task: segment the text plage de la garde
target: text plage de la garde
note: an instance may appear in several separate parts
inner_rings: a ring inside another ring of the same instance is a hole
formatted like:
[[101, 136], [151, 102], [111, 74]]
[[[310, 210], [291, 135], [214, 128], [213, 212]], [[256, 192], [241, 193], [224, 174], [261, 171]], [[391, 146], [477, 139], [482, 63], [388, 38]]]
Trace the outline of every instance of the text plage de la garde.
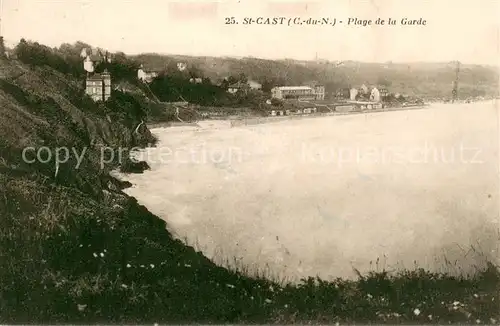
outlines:
[[352, 18], [342, 19], [327, 17], [321, 17], [317, 18], [309, 17], [305, 18], [299, 17], [245, 17], [241, 18], [231, 17], [225, 17], [225, 24], [230, 25], [274, 25], [297, 26], [335, 26], [337, 25], [366, 27], [369, 26], [426, 26], [427, 22], [424, 18], [408, 18], [406, 17], [398, 19], [390, 18], [385, 19], [381, 18], [373, 19], [366, 19]]

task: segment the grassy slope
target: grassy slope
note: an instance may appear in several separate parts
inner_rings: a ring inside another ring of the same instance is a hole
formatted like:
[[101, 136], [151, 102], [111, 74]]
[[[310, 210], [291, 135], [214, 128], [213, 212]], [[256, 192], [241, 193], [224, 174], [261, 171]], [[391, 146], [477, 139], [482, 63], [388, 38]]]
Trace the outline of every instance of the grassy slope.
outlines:
[[[117, 95], [106, 108], [82, 99], [80, 82], [46, 68], [31, 68], [12, 61], [0, 61], [0, 262], [0, 322], [177, 322], [238, 322], [351, 321], [406, 322], [486, 321], [499, 317], [498, 300], [499, 272], [493, 267], [469, 280], [464, 280], [417, 271], [391, 276], [383, 272], [361, 277], [357, 282], [338, 281], [327, 283], [311, 279], [299, 286], [282, 286], [272, 281], [249, 278], [236, 271], [230, 271], [216, 266], [199, 253], [172, 238], [165, 228], [165, 223], [120, 191], [123, 185], [109, 177], [107, 172], [117, 164], [111, 164], [101, 171], [98, 164], [100, 145], [133, 147], [152, 141], [147, 128], [134, 137], [132, 131], [143, 116], [126, 97]], [[80, 169], [74, 169], [74, 160], [61, 166], [57, 175], [53, 164], [25, 164], [20, 157], [23, 146], [42, 146], [53, 148], [58, 146], [89, 147], [86, 158]], [[413, 312], [417, 308], [422, 312], [417, 315]]]

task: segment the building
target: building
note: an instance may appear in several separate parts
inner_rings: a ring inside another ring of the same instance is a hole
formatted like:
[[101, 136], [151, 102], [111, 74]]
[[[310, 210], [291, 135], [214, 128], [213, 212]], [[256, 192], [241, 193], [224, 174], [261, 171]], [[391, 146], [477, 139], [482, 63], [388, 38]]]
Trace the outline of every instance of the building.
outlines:
[[323, 100], [325, 96], [325, 89], [323, 85], [318, 85], [313, 87], [307, 86], [281, 86], [272, 88], [271, 91], [272, 97], [278, 99], [285, 99], [308, 100]]
[[17, 56], [14, 50], [9, 49], [5, 49], [4, 54], [6, 58], [11, 59], [17, 59]]
[[286, 110], [272, 110], [271, 112], [271, 116], [282, 116], [286, 115]]
[[95, 101], [107, 101], [111, 95], [111, 75], [106, 69], [101, 73], [94, 73], [96, 64], [103, 62], [111, 62], [110, 57], [107, 52], [104, 56], [100, 49], [84, 49], [81, 50], [80, 56], [84, 58], [83, 63], [84, 68], [87, 73], [85, 84], [85, 93]]
[[82, 48], [81, 53], [80, 51], [80, 56], [83, 60], [83, 64], [84, 68], [87, 73], [93, 73], [97, 65], [101, 63], [111, 63], [111, 54], [107, 51], [102, 50], [95, 48]]
[[271, 88], [272, 97], [279, 99], [289, 99], [310, 100], [314, 100], [315, 98], [314, 91], [312, 87], [306, 86], [282, 86], [278, 87]]
[[142, 64], [140, 68], [139, 68], [137, 73], [138, 79], [142, 81], [142, 82], [151, 83], [155, 77], [156, 78], [158, 76], [158, 72], [154, 71], [146, 71], [143, 66]]
[[289, 116], [294, 115], [313, 114], [318, 112], [318, 108], [311, 106], [309, 103], [306, 107], [306, 103], [302, 103], [302, 105], [295, 106], [295, 108], [291, 109], [278, 109], [270, 110], [269, 113], [272, 116], [278, 116], [282, 115]]
[[359, 92], [358, 89], [354, 88], [351, 88], [349, 94], [349, 99], [353, 101], [357, 99], [356, 98]]
[[315, 85], [314, 88], [314, 92], [316, 96], [316, 100], [324, 100], [325, 98], [325, 87], [322, 85]]
[[88, 73], [93, 73], [94, 71], [94, 63], [91, 59], [90, 56], [86, 56], [85, 60], [84, 58], [84, 63], [83, 63], [85, 71]]
[[186, 70], [187, 66], [187, 64], [182, 62], [178, 62], [177, 64], [177, 68], [179, 71], [183, 71]]
[[369, 91], [368, 87], [364, 84], [358, 89], [358, 93], [365, 95], [366, 95], [370, 92]]
[[382, 87], [380, 88], [379, 89], [380, 95], [382, 98], [388, 96], [389, 94], [389, 92], [387, 88]]
[[370, 96], [370, 101], [379, 102], [380, 102], [381, 98], [380, 91], [375, 87], [371, 89]]
[[350, 97], [350, 89], [348, 88], [340, 88], [336, 90], [335, 97], [340, 100], [341, 99], [349, 99]]
[[248, 83], [250, 89], [255, 90], [261, 90], [262, 88], [262, 84], [259, 83], [255, 81], [251, 80], [249, 80]]
[[111, 95], [111, 76], [106, 69], [103, 73], [99, 74], [95, 73], [96, 74], [89, 74], [86, 79], [86, 94], [90, 96], [94, 101], [107, 101]]
[[[240, 81], [239, 81], [233, 84], [231, 84], [227, 87], [227, 91], [232, 94], [234, 94], [238, 92], [247, 92], [250, 90], [261, 90], [262, 86], [261, 84], [255, 81], [250, 80], [245, 83]], [[223, 79], [227, 81], [227, 77]]]
[[228, 86], [227, 90], [229, 93], [234, 94], [238, 92], [246, 92], [250, 89], [250, 85], [248, 83], [244, 83], [244, 82], [239, 81], [235, 83]]
[[190, 78], [190, 83], [194, 83], [199, 84], [203, 82], [203, 79], [201, 78]]
[[317, 82], [313, 80], [311, 81], [306, 82], [302, 85], [311, 87], [313, 90], [316, 98], [314, 99], [317, 100], [324, 100], [325, 96], [325, 87]]
[[95, 64], [105, 61], [110, 62], [111, 60], [111, 55], [106, 51], [96, 48], [83, 48], [80, 53], [80, 57], [86, 60], [90, 60], [91, 61]]

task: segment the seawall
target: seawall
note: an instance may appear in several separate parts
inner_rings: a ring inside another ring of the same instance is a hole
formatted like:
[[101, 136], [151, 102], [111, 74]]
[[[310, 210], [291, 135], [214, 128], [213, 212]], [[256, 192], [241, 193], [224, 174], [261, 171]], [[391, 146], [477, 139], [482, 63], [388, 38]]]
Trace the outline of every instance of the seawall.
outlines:
[[423, 106], [402, 107], [394, 108], [377, 109], [358, 111], [334, 112], [323, 113], [305, 114], [298, 115], [280, 116], [254, 117], [244, 118], [227, 117], [229, 118], [209, 119], [201, 120], [194, 122], [177, 122], [179, 121], [170, 122], [148, 123], [147, 126], [149, 129], [153, 129], [169, 127], [192, 127], [213, 129], [214, 128], [229, 128], [250, 125], [254, 125], [266, 123], [271, 123], [289, 120], [318, 118], [328, 116], [334, 116], [358, 114], [364, 114], [395, 111], [423, 109], [428, 107], [425, 105]]
[[264, 117], [247, 118], [237, 119], [231, 119], [231, 127], [235, 127], [249, 125], [255, 125], [265, 123], [270, 123], [283, 121], [287, 120], [306, 119], [318, 118], [328, 116], [352, 115], [353, 114], [364, 114], [395, 111], [410, 110], [423, 109], [428, 106], [415, 106], [413, 107], [409, 107], [378, 109], [359, 111], [338, 112], [326, 113], [305, 114], [301, 115], [278, 116]]

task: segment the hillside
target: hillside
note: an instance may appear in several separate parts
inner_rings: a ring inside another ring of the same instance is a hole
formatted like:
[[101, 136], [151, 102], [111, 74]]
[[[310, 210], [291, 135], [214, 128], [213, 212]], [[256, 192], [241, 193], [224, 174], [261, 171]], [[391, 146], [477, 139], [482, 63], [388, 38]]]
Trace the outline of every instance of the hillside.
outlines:
[[[269, 60], [254, 58], [232, 58], [198, 57], [151, 54], [143, 54], [133, 57], [150, 69], [161, 70], [174, 62], [183, 62], [202, 71], [204, 76], [216, 81], [228, 76], [237, 76], [242, 73], [252, 79], [264, 84], [268, 82], [274, 85], [300, 85], [309, 81], [317, 81], [326, 85], [327, 95], [331, 95], [339, 88], [353, 86], [358, 87], [362, 84], [387, 86], [391, 92], [405, 94], [427, 98], [443, 97], [447, 98], [451, 97], [452, 84], [455, 79], [456, 63], [369, 63], [346, 61], [340, 64], [333, 62], [318, 63], [310, 61], [282, 60]], [[465, 98], [472, 96], [498, 96], [499, 75], [497, 67], [463, 64], [460, 71], [459, 96]]]
[[[232, 323], [356, 322], [416, 323], [469, 322], [479, 319], [487, 323], [500, 318], [497, 302], [500, 278], [497, 268], [490, 264], [488, 269], [468, 278], [462, 278], [413, 270], [392, 275], [383, 270], [360, 276], [358, 281], [332, 280], [328, 282], [309, 278], [299, 285], [282, 285], [272, 280], [246, 276], [244, 265], [239, 272], [217, 266], [198, 252], [172, 237], [163, 221], [120, 190], [130, 185], [110, 177], [109, 172], [121, 167], [124, 172], [148, 168], [127, 160], [127, 149], [154, 143], [154, 137], [141, 121], [146, 117], [144, 93], [138, 91], [134, 94], [115, 90], [107, 104], [96, 104], [83, 95], [83, 77], [69, 69], [65, 73], [58, 70], [65, 59], [56, 53], [54, 61], [29, 64], [0, 57], [0, 259], [0, 322], [5, 323], [142, 323], [165, 322]], [[53, 155], [63, 153], [66, 147], [70, 154], [66, 162], [55, 163]], [[120, 149], [125, 149], [123, 156], [103, 159], [103, 153], [115, 153]], [[35, 150], [42, 154], [36, 159]], [[49, 151], [52, 159], [46, 160]]]
[[[115, 149], [142, 146], [155, 141], [146, 127], [140, 129], [138, 135], [133, 132], [144, 116], [131, 96], [116, 91], [106, 105], [97, 105], [83, 96], [82, 81], [48, 67], [31, 67], [16, 61], [0, 59], [1, 139], [0, 193], [1, 239], [0, 254], [3, 264], [0, 274], [0, 321], [5, 322], [35, 322], [116, 321], [145, 321], [161, 317], [173, 321], [190, 316], [199, 320], [224, 320], [230, 318], [224, 314], [236, 314], [230, 305], [238, 304], [233, 290], [215, 283], [220, 279], [237, 284], [244, 281], [236, 274], [220, 268], [170, 236], [163, 221], [153, 216], [133, 199], [121, 192], [125, 184], [109, 176], [109, 171], [129, 162], [114, 160], [101, 168], [101, 148]], [[80, 154], [87, 150], [79, 167], [76, 155], [56, 169], [55, 161], [27, 163], [23, 158], [23, 149], [31, 147], [36, 149], [47, 148], [55, 155], [57, 148], [67, 148]], [[198, 300], [207, 300], [205, 304], [190, 303], [199, 293]], [[247, 281], [258, 291], [258, 281]], [[203, 310], [208, 304], [212, 310]]]

